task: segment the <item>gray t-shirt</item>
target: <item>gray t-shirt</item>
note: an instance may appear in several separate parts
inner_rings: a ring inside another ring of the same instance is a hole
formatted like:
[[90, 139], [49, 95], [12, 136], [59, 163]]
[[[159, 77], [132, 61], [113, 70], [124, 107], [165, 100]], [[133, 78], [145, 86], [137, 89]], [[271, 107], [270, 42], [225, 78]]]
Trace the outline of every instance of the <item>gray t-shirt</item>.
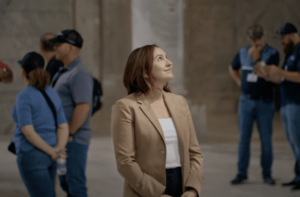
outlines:
[[[93, 78], [89, 73], [87, 67], [81, 62], [81, 58], [77, 58], [65, 69], [67, 69], [58, 79], [54, 87], [54, 88], [58, 93], [62, 100], [65, 115], [68, 122], [70, 122], [72, 118], [73, 112], [76, 104], [83, 103], [90, 103], [92, 108], [93, 82]], [[86, 120], [80, 128], [74, 135], [74, 141], [81, 144], [87, 144], [88, 146], [91, 136], [91, 129], [89, 125], [90, 120], [92, 111], [91, 109], [90, 112]], [[53, 78], [52, 83], [56, 79], [60, 72], [58, 72]]]

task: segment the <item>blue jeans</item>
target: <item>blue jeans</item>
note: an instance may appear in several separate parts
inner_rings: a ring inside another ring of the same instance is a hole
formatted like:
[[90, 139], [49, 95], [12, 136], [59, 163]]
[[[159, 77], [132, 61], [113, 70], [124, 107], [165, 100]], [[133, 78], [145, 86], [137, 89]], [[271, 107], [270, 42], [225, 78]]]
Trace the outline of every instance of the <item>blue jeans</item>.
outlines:
[[21, 150], [17, 155], [17, 162], [19, 171], [23, 181], [31, 197], [55, 197], [54, 181], [56, 174], [56, 166], [57, 168], [56, 162], [53, 161], [50, 156], [43, 152], [35, 148], [31, 150], [26, 152]]
[[248, 98], [244, 95], [241, 95], [239, 102], [239, 107], [238, 111], [239, 119], [239, 126], [240, 138], [238, 152], [238, 173], [242, 175], [247, 176], [247, 171], [249, 166], [250, 154], [250, 145], [253, 128], [254, 122], [256, 120], [259, 132], [261, 141], [261, 152], [262, 150], [261, 159], [261, 165], [263, 170], [262, 172], [263, 176], [271, 175], [271, 169], [273, 161], [272, 134], [272, 124], [275, 110], [275, 106], [273, 101], [265, 101], [261, 99], [257, 100], [252, 100]]
[[286, 133], [287, 138], [292, 148], [296, 160], [295, 169], [294, 169], [296, 175], [294, 181], [299, 182], [300, 180], [300, 105], [294, 104], [286, 104], [281, 107], [280, 112], [281, 110], [281, 115]]
[[173, 197], [181, 197], [182, 193], [183, 195], [182, 180], [182, 175], [181, 168], [177, 168], [173, 169], [167, 169], [166, 172], [166, 177], [167, 179], [166, 183], [166, 187], [165, 194], [166, 194]]
[[66, 147], [68, 156], [67, 159], [67, 171], [66, 175], [62, 176], [59, 176], [61, 188], [66, 192], [68, 197], [87, 197], [86, 177], [85, 174], [87, 159], [88, 145], [85, 145], [77, 143], [73, 141], [73, 142], [68, 143]]

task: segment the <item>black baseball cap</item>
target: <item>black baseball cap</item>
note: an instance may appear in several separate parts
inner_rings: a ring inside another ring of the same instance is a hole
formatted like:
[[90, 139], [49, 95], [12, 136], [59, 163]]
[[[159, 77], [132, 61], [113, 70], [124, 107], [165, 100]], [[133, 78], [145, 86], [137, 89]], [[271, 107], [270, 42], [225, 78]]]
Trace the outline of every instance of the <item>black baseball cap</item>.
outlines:
[[39, 54], [35, 52], [30, 52], [26, 54], [22, 60], [18, 61], [18, 62], [25, 71], [27, 73], [31, 72], [33, 70], [38, 67], [43, 68], [45, 63], [43, 57]]
[[75, 30], [65, 30], [57, 34], [55, 38], [48, 40], [52, 43], [55, 44], [64, 43], [68, 43], [73, 45], [79, 48], [81, 48], [83, 44], [83, 40], [80, 34]]
[[282, 36], [292, 33], [296, 33], [298, 32], [297, 29], [293, 24], [289, 23], [284, 23], [286, 24], [281, 25], [278, 31], [277, 32], [278, 35]]

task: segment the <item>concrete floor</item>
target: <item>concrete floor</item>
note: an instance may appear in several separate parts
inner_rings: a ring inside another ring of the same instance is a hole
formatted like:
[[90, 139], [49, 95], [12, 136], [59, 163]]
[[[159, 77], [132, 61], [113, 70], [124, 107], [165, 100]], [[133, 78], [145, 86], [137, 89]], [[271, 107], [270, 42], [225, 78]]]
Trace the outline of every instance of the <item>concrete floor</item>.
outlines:
[[[300, 197], [300, 191], [295, 192], [291, 192], [289, 188], [284, 188], [279, 185], [283, 182], [290, 181], [293, 177], [293, 171], [294, 159], [290, 148], [287, 143], [276, 143], [274, 146], [274, 156], [273, 175], [278, 183], [276, 186], [270, 186], [263, 183], [261, 176], [261, 171], [259, 159], [260, 155], [260, 148], [258, 143], [252, 144], [252, 155], [249, 173], [249, 178], [248, 183], [238, 186], [231, 186], [229, 182], [236, 174], [237, 144], [202, 144], [201, 148], [204, 155], [204, 169], [205, 179], [201, 196], [206, 197], [265, 197], [269, 196], [276, 197]], [[122, 196], [123, 181], [116, 169], [111, 140], [109, 137], [96, 137], [92, 139], [88, 159], [87, 174], [89, 194], [90, 197], [117, 197]], [[16, 163], [16, 157], [8, 152], [6, 149], [10, 139], [0, 139], [0, 153], [1, 157], [0, 162], [0, 197], [25, 197], [29, 196], [23, 183], [19, 175]], [[65, 195], [56, 182], [57, 197], [65, 197]]]

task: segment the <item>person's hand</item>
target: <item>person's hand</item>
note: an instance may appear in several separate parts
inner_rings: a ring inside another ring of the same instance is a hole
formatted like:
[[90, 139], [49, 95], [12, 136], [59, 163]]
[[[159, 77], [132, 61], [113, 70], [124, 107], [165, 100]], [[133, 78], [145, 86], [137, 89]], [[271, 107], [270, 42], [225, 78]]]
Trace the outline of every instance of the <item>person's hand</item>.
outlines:
[[184, 192], [182, 196], [180, 197], [197, 197], [197, 191], [194, 189]]
[[55, 161], [57, 160], [58, 156], [58, 155], [60, 152], [61, 151], [60, 148], [56, 147], [52, 148], [51, 147], [51, 151], [50, 154], [49, 154], [52, 160]]
[[248, 51], [248, 52], [254, 61], [257, 60], [259, 60], [261, 56], [261, 53], [263, 49], [263, 46], [256, 46], [258, 47], [252, 46]]
[[62, 154], [64, 158], [65, 157], [66, 159], [67, 155], [67, 152], [66, 154], [67, 149], [64, 147], [60, 147], [56, 145], [55, 148], [58, 148], [60, 150], [59, 153], [61, 156]]
[[270, 66], [265, 66], [264, 69], [265, 73], [269, 76], [273, 76], [282, 77], [282, 71], [284, 71], [280, 68], [274, 65], [268, 65]]
[[254, 67], [254, 72], [257, 76], [266, 80], [267, 81], [268, 81], [268, 77], [264, 74], [262, 73], [261, 69], [257, 66]]
[[73, 140], [73, 136], [69, 136], [68, 141], [68, 142], [72, 142]]

